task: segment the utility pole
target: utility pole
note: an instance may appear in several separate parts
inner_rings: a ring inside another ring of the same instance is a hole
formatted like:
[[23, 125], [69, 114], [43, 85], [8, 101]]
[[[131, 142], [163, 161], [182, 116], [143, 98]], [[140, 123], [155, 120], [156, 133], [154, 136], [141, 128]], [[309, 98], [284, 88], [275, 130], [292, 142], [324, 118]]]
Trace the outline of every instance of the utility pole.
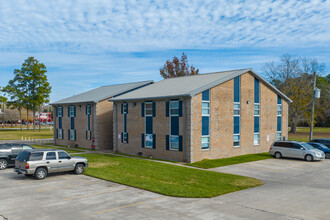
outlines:
[[314, 78], [313, 85], [312, 103], [311, 121], [310, 130], [310, 135], [309, 140], [311, 141], [313, 138], [313, 130], [314, 114], [314, 110], [315, 98], [316, 82], [316, 72], [314, 72], [313, 77]]

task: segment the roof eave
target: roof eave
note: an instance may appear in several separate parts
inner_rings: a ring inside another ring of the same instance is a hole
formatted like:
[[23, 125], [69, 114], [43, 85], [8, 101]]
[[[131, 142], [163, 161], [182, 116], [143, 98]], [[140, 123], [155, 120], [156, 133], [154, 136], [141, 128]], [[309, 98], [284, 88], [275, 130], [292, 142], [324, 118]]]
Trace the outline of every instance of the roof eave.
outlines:
[[135, 98], [119, 99], [111, 99], [107, 100], [110, 102], [121, 101], [127, 101], [140, 100], [144, 100], [161, 99], [170, 99], [184, 97], [192, 97], [192, 95], [190, 94], [180, 94], [182, 95], [168, 96], [149, 97]]

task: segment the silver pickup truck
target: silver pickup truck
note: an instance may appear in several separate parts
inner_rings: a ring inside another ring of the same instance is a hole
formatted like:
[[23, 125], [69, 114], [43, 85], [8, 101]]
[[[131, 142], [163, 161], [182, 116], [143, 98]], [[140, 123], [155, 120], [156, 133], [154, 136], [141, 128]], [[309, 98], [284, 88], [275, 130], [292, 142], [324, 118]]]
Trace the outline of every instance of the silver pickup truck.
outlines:
[[46, 178], [49, 173], [72, 171], [76, 174], [81, 174], [84, 172], [84, 168], [88, 166], [88, 162], [86, 158], [81, 157], [71, 156], [63, 150], [51, 149], [35, 149], [31, 150], [25, 150], [19, 153], [16, 159], [14, 171], [19, 174], [23, 174], [27, 176], [31, 176], [34, 175], [36, 179], [40, 180]]

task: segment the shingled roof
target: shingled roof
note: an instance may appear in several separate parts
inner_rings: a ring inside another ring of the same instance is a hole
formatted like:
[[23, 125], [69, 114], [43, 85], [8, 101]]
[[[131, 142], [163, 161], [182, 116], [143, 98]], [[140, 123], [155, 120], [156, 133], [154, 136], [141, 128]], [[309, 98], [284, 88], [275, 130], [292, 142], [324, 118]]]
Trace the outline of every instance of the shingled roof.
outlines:
[[287, 101], [292, 102], [290, 99], [268, 82], [256, 73], [251, 69], [241, 69], [237, 70], [234, 70], [219, 72], [179, 77], [165, 79], [150, 85], [134, 91], [120, 95], [109, 100], [110, 101], [115, 101], [134, 100], [145, 99], [168, 98], [174, 98], [188, 96], [186, 97], [191, 97], [206, 90], [230, 80], [245, 73], [249, 72], [256, 77], [265, 84], [271, 89], [278, 94]]
[[134, 90], [153, 83], [153, 81], [140, 81], [142, 82], [138, 82], [122, 84], [104, 86], [76, 95], [75, 95], [50, 104], [53, 105], [65, 104], [80, 103], [92, 102], [96, 103], [100, 101], [108, 99], [127, 92], [132, 91]]

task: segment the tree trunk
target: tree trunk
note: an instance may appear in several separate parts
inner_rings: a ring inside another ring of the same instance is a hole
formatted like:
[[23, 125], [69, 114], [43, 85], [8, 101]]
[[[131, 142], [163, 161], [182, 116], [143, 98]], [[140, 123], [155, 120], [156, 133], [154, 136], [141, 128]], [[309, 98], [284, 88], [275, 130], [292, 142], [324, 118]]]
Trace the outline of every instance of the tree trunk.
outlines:
[[296, 121], [292, 121], [291, 125], [291, 129], [290, 132], [292, 133], [296, 133], [297, 126], [297, 122]]
[[29, 110], [27, 108], [27, 131], [29, 131]]
[[35, 128], [36, 130], [35, 125], [35, 109], [33, 109], [33, 129], [35, 133]]
[[40, 105], [39, 108], [39, 118], [38, 116], [39, 122], [39, 133], [41, 131], [41, 127], [40, 114]]
[[20, 107], [19, 111], [20, 119], [20, 129], [22, 133], [22, 116], [21, 111], [22, 111]]

